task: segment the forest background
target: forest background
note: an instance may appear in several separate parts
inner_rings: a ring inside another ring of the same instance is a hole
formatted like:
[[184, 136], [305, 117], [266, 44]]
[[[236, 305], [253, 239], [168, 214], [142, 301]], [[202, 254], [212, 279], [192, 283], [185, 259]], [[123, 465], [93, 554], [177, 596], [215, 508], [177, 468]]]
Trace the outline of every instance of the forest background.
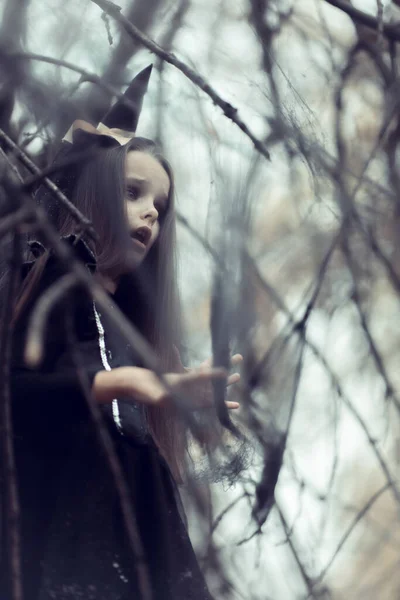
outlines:
[[[18, 233], [24, 218], [19, 205], [7, 205], [12, 164], [26, 180], [29, 169], [10, 139], [43, 170], [55, 147], [73, 120], [125, 88], [133, 74], [153, 62], [154, 68], [137, 133], [159, 141], [175, 171], [179, 220], [178, 238], [180, 278], [190, 364], [196, 364], [210, 355], [216, 333], [211, 326], [217, 281], [223, 281], [218, 314], [225, 314], [232, 350], [244, 353], [242, 384], [232, 392], [243, 404], [235, 421], [249, 433], [256, 452], [235, 481], [193, 481], [182, 489], [193, 542], [215, 598], [230, 600], [370, 599], [391, 600], [400, 596], [399, 552], [400, 542], [399, 428], [400, 418], [400, 263], [399, 80], [400, 0], [386, 0], [119, 0], [120, 11], [107, 1], [3, 0], [0, 45], [1, 239], [11, 226]], [[2, 368], [2, 418], [7, 422], [6, 368]], [[7, 331], [2, 331], [1, 357], [7, 356]]]

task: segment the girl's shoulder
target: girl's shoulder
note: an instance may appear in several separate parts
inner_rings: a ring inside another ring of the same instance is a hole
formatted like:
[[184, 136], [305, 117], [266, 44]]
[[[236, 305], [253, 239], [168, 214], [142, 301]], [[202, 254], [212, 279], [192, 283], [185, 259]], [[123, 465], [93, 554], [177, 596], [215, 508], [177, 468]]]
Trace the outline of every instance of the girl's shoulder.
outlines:
[[[45, 314], [44, 324], [43, 328], [46, 348], [44, 365], [52, 365], [52, 355], [57, 356], [66, 344], [69, 319], [72, 318], [73, 330], [78, 337], [88, 337], [88, 325], [92, 310], [92, 300], [88, 293], [80, 286], [74, 286], [64, 289], [62, 283], [62, 277], [68, 273], [68, 266], [61, 262], [53, 249], [47, 247], [38, 239], [28, 240], [22, 267], [22, 280], [15, 311], [14, 342], [14, 364], [24, 364], [23, 351], [25, 344], [27, 332], [33, 322], [32, 318], [39, 313]], [[89, 271], [94, 272], [96, 268], [95, 256], [86, 242], [75, 234], [61, 238], [62, 242], [72, 247], [74, 257], [86, 265]], [[89, 329], [91, 336], [93, 327]]]
[[[23, 252], [22, 273], [22, 281], [26, 278], [38, 262], [44, 262], [46, 265], [46, 271], [55, 271], [66, 272], [67, 269], [63, 266], [53, 248], [46, 246], [43, 242], [38, 239], [31, 239], [26, 242]], [[74, 234], [60, 237], [61, 242], [67, 244], [73, 251], [74, 257], [81, 261], [88, 269], [92, 274], [96, 269], [96, 257], [88, 244], [80, 235]]]

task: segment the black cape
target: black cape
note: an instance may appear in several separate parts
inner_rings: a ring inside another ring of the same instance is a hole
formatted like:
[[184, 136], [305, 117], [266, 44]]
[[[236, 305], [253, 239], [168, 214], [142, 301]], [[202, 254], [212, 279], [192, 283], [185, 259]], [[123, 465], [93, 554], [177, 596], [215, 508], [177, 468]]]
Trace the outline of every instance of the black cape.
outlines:
[[[96, 373], [104, 368], [99, 343], [99, 329], [92, 300], [82, 292], [74, 292], [52, 312], [47, 330], [45, 358], [39, 370], [30, 370], [24, 365], [23, 354], [27, 325], [36, 299], [64, 273], [56, 258], [51, 255], [31, 302], [16, 327], [14, 335], [11, 382], [11, 393], [14, 440], [21, 509], [22, 566], [25, 600], [140, 600], [137, 573], [113, 479], [97, 437], [66, 341], [66, 308], [72, 312], [79, 362], [91, 383]], [[108, 430], [111, 434], [128, 485], [149, 572], [154, 600], [211, 600], [188, 536], [177, 488], [169, 469], [149, 433], [143, 406], [119, 397], [118, 406], [122, 434], [113, 416], [111, 405], [102, 407]], [[107, 359], [110, 366], [141, 365], [134, 353], [103, 315], [99, 314], [103, 328]], [[2, 535], [0, 598], [9, 599], [5, 535]], [[90, 270], [94, 268], [90, 251], [80, 240], [74, 249]], [[118, 291], [109, 298], [111, 309], [121, 304]], [[37, 243], [32, 245], [32, 251], [39, 256], [43, 248]], [[25, 263], [23, 267], [25, 275], [34, 263]]]

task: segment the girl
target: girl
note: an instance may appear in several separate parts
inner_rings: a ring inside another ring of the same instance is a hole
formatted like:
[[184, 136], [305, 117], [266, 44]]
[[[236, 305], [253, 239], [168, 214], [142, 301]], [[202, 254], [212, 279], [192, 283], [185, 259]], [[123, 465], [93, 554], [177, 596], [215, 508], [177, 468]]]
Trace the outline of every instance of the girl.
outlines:
[[[210, 600], [210, 596], [198, 566], [187, 533], [175, 481], [180, 480], [185, 448], [184, 426], [168, 395], [171, 391], [187, 397], [194, 409], [210, 403], [209, 383], [226, 375], [223, 371], [206, 366], [189, 372], [183, 369], [179, 359], [180, 324], [174, 268], [175, 221], [173, 199], [173, 176], [168, 164], [151, 141], [126, 133], [135, 129], [137, 118], [125, 105], [119, 122], [115, 107], [100, 132], [86, 123], [76, 122], [68, 150], [69, 157], [90, 149], [85, 161], [60, 171], [59, 185], [70, 194], [76, 207], [91, 220], [98, 237], [96, 242], [76, 235], [76, 224], [65, 207], [40, 197], [65, 243], [72, 245], [76, 256], [108, 292], [110, 312], [118, 307], [150, 343], [160, 359], [169, 391], [114, 328], [108, 314], [101, 314], [87, 293], [76, 288], [52, 309], [46, 328], [44, 358], [38, 370], [29, 369], [23, 359], [28, 323], [38, 300], [66, 271], [51, 250], [36, 239], [29, 241], [29, 259], [23, 263], [23, 283], [15, 309], [11, 385], [14, 444], [20, 497], [23, 585], [26, 600], [134, 600], [143, 598], [143, 588], [138, 572], [138, 561], [143, 561], [150, 580], [150, 596], [155, 600]], [[126, 479], [143, 550], [142, 558], [133, 557], [114, 481], [99, 442], [81, 386], [82, 372], [91, 388], [92, 397], [100, 406]], [[3, 535], [0, 598], [10, 598], [10, 573], [5, 553], [7, 548]], [[126, 94], [131, 101], [133, 85]], [[238, 405], [227, 402], [229, 409]]]

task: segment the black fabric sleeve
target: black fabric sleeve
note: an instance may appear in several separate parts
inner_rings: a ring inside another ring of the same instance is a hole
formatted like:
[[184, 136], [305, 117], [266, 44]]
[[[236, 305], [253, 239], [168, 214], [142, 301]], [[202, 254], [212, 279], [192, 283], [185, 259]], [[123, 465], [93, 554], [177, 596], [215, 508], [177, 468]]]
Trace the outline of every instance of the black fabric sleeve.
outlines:
[[[86, 417], [88, 408], [77, 373], [72, 370], [68, 371], [49, 373], [20, 369], [16, 369], [11, 372], [10, 386], [13, 405], [16, 412], [24, 411], [28, 412], [39, 411], [46, 415], [57, 415], [65, 421], [70, 421]], [[95, 376], [100, 368], [93, 368], [85, 371], [90, 388]]]
[[31, 315], [40, 298], [65, 272], [52, 256], [47, 263], [39, 283], [36, 287], [22, 316], [18, 321], [14, 330], [10, 385], [12, 412], [15, 437], [27, 440], [32, 436], [55, 439], [59, 436], [67, 436], [73, 429], [88, 421], [89, 410], [85, 396], [67, 344], [67, 323], [73, 327], [73, 335], [78, 353], [80, 365], [87, 379], [88, 389], [91, 388], [95, 374], [102, 369], [101, 360], [95, 361], [88, 351], [93, 339], [96, 342], [96, 332], [92, 327], [88, 329], [89, 314], [87, 309], [90, 303], [81, 290], [74, 289], [51, 311], [46, 326], [44, 338], [44, 360], [36, 371], [25, 366], [24, 355], [25, 342]]
[[[58, 445], [71, 438], [74, 429], [86, 424], [90, 418], [88, 404], [82, 389], [81, 383], [76, 372], [72, 370], [52, 373], [46, 373], [24, 369], [13, 369], [10, 376], [10, 386], [14, 436], [25, 443], [34, 442], [34, 446], [41, 445], [46, 446], [50, 443]], [[89, 389], [92, 385], [93, 379], [100, 368], [93, 368], [85, 370]]]

